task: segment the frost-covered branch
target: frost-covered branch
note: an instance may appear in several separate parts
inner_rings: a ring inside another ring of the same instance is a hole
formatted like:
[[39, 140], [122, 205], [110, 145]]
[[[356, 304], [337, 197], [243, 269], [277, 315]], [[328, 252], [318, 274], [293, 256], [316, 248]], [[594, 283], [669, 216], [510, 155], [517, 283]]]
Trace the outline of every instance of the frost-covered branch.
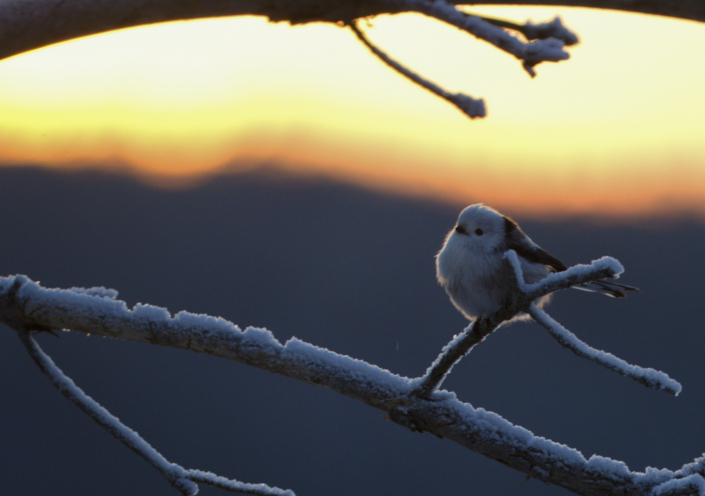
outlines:
[[558, 323], [542, 310], [533, 305], [529, 309], [530, 316], [548, 331], [560, 344], [579, 356], [599, 364], [619, 374], [632, 379], [652, 389], [662, 390], [678, 396], [682, 389], [682, 385], [664, 373], [650, 368], [644, 368], [630, 364], [610, 353], [592, 348], [580, 340], [572, 333]]
[[[481, 117], [486, 114], [484, 102], [460, 93], [450, 93], [403, 67], [367, 41], [355, 25], [355, 20], [378, 15], [417, 12], [440, 20], [488, 42], [521, 60], [524, 68], [532, 77], [536, 75], [534, 67], [541, 62], [566, 60], [569, 56], [564, 47], [578, 42], [577, 36], [565, 27], [558, 18], [548, 23], [533, 24], [529, 22], [523, 24], [477, 16], [463, 12], [455, 6], [465, 2], [437, 0], [340, 0], [325, 2], [306, 0], [275, 2], [268, 0], [131, 0], [117, 2], [110, 0], [7, 0], [0, 3], [0, 59], [59, 42], [107, 31], [162, 22], [203, 18], [245, 15], [265, 16], [273, 22], [286, 21], [292, 24], [323, 22], [351, 25], [356, 33], [372, 52], [400, 73], [455, 105], [470, 117]], [[705, 8], [701, 2], [690, 0], [622, 2], [618, 0], [574, 0], [548, 3], [576, 6], [611, 8], [705, 20]], [[488, 0], [483, 4], [517, 3], [500, 0]], [[526, 41], [514, 36], [514, 32], [522, 34]], [[530, 1], [521, 4], [547, 3]]]
[[655, 487], [652, 494], [655, 496], [679, 496], [695, 494], [701, 496], [705, 494], [705, 455], [684, 466], [679, 470], [674, 473], [676, 477]]
[[[577, 44], [579, 40], [576, 34], [566, 28], [559, 17], [554, 18], [551, 22], [535, 24], [530, 21], [520, 24], [511, 21], [483, 16], [476, 16], [484, 21], [501, 28], [518, 32], [522, 34], [528, 41], [543, 39], [554, 38], [563, 41], [567, 47]], [[461, 10], [465, 16], [469, 16], [473, 14]]]
[[186, 476], [193, 482], [198, 482], [222, 489], [230, 491], [258, 496], [295, 496], [294, 491], [272, 487], [262, 483], [255, 484], [242, 482], [230, 479], [208, 472], [195, 469], [189, 469], [185, 471]]
[[[630, 364], [612, 354], [599, 350], [594, 349], [580, 340], [573, 334], [532, 303], [526, 311], [538, 323], [548, 330], [551, 336], [555, 338], [561, 345], [569, 349], [579, 356], [588, 359], [624, 376], [632, 379], [652, 389], [662, 390], [678, 396], [682, 389], [681, 385], [664, 373], [650, 368], [644, 368]], [[511, 265], [514, 272], [516, 282], [521, 293], [532, 302], [541, 297], [551, 292], [573, 286], [579, 286], [602, 279], [613, 278], [623, 272], [623, 267], [617, 260], [607, 257], [594, 261], [589, 266], [578, 265], [561, 272], [553, 273], [538, 283], [529, 285], [525, 283], [520, 262], [517, 255], [513, 250], [509, 250], [505, 256]], [[590, 281], [584, 280], [584, 276], [592, 276]]]
[[[403, 0], [341, 0], [325, 2], [313, 0], [299, 0], [295, 2], [273, 2], [269, 0], [168, 0], [128, 0], [117, 2], [110, 0], [5, 0], [0, 3], [0, 59], [57, 42], [112, 30], [154, 23], [201, 18], [246, 15], [265, 16], [275, 22], [285, 21], [295, 24], [313, 22], [349, 23], [355, 19], [384, 14], [396, 14], [411, 11]], [[622, 0], [483, 0], [482, 5], [557, 5], [611, 9], [683, 18], [698, 21], [705, 21], [705, 3], [698, 0], [643, 0], [626, 2]], [[450, 0], [449, 4], [462, 5], [467, 1]]]
[[[200, 352], [250, 365], [340, 393], [386, 412], [391, 419], [412, 429], [431, 432], [498, 461], [527, 475], [584, 495], [626, 494], [631, 495], [650, 495], [657, 486], [664, 488], [662, 494], [671, 494], [672, 486], [662, 485], [672, 480], [677, 487], [693, 487], [698, 479], [690, 475], [703, 475], [703, 462], [699, 459], [677, 471], [648, 469], [643, 473], [630, 471], [624, 463], [597, 456], [587, 459], [579, 452], [564, 445], [536, 436], [524, 428], [512, 424], [498, 415], [459, 401], [452, 392], [435, 391], [427, 398], [416, 396], [418, 380], [398, 376], [376, 366], [311, 345], [294, 338], [282, 345], [269, 331], [250, 327], [243, 331], [224, 319], [182, 312], [172, 316], [163, 308], [140, 304], [129, 310], [125, 303], [116, 299], [117, 292], [103, 288], [62, 290], [43, 288], [22, 275], [0, 278], [0, 321], [19, 331], [62, 329]], [[207, 478], [217, 485], [222, 481], [203, 472], [185, 471], [191, 481], [202, 481]]]
[[505, 256], [513, 267], [517, 287], [512, 300], [493, 314], [476, 320], [447, 345], [423, 377], [419, 379], [415, 394], [425, 398], [440, 386], [454, 365], [476, 345], [502, 324], [511, 320], [521, 312], [528, 312], [532, 302], [554, 291], [614, 277], [624, 270], [617, 260], [607, 257], [593, 262], [588, 266], [577, 266], [560, 273], [553, 274], [536, 284], [528, 285], [524, 282], [518, 258], [514, 250], [509, 250]]
[[264, 484], [249, 484], [197, 470], [187, 470], [177, 464], [171, 463], [148, 443], [135, 431], [131, 429], [85, 393], [68, 377], [63, 373], [43, 351], [32, 337], [29, 331], [18, 329], [18, 335], [31, 357], [56, 388], [68, 399], [113, 436], [144, 459], [165, 477], [174, 488], [184, 495], [190, 496], [198, 493], [197, 481], [232, 491], [260, 496], [295, 496], [293, 491], [270, 487]]
[[533, 68], [538, 64], [547, 61], [557, 62], [569, 58], [569, 54], [563, 49], [565, 45], [564, 41], [553, 38], [541, 39], [528, 42], [524, 42], [506, 30], [490, 23], [477, 16], [466, 14], [457, 9], [454, 5], [447, 3], [443, 0], [399, 0], [411, 11], [415, 11], [439, 19], [491, 44], [523, 61], [523, 68], [533, 77], [537, 74]]
[[[493, 45], [523, 61], [523, 67], [533, 78], [536, 74], [534, 67], [541, 62], [550, 61], [556, 62], [568, 59], [570, 55], [563, 49], [566, 44], [574, 44], [578, 42], [577, 36], [565, 27], [557, 17], [551, 23], [535, 24], [528, 22], [523, 25], [471, 15], [442, 0], [397, 0], [406, 10], [419, 12], [443, 21]], [[471, 118], [486, 117], [486, 108], [484, 100], [476, 99], [462, 93], [451, 93], [410, 70], [391, 58], [384, 52], [372, 44], [366, 36], [359, 28], [356, 21], [352, 21], [349, 26], [364, 45], [375, 55], [392, 68], [412, 81], [454, 105]], [[510, 30], [521, 32], [530, 41], [524, 42], [512, 34]]]
[[617, 277], [624, 272], [624, 268], [616, 259], [609, 257], [603, 257], [592, 262], [588, 265], [578, 265], [571, 267], [564, 271], [552, 273], [534, 285], [525, 283], [521, 266], [518, 256], [514, 250], [507, 250], [505, 257], [511, 265], [519, 291], [526, 296], [521, 299], [533, 301], [550, 293], [575, 286], [579, 286], [604, 279], [611, 279]]
[[486, 109], [484, 99], [476, 99], [461, 93], [451, 93], [410, 70], [394, 60], [381, 50], [372, 44], [366, 36], [359, 28], [355, 20], [350, 25], [351, 29], [364, 45], [387, 65], [412, 81], [454, 105], [460, 110], [471, 118], [486, 117]]
[[487, 318], [482, 318], [472, 322], [463, 332], [455, 336], [444, 348], [422, 377], [416, 380], [416, 385], [413, 394], [422, 397], [428, 397], [438, 389], [456, 363], [471, 351], [473, 347], [481, 342], [503, 323], [511, 319], [513, 315], [504, 317], [509, 315], [500, 309], [501, 316], [496, 314]]
[[[0, 59], [63, 41], [118, 29], [163, 22], [205, 18], [246, 15], [264, 16], [274, 22], [284, 21], [294, 24], [321, 22], [352, 26], [355, 20], [386, 14], [417, 12], [443, 21], [488, 42], [518, 58], [527, 72], [534, 77], [534, 67], [541, 62], [566, 60], [569, 56], [563, 47], [577, 42], [577, 36], [565, 27], [558, 18], [546, 23], [533, 24], [529, 22], [522, 24], [466, 14], [455, 7], [466, 3], [455, 0], [340, 0], [323, 2], [314, 0], [281, 1], [259, 0], [129, 0], [117, 2], [110, 0], [5, 0], [0, 3]], [[641, 0], [637, 3], [617, 0], [592, 0], [538, 1], [528, 0], [518, 4], [546, 4], [619, 9], [705, 21], [705, 4], [696, 0]], [[400, 73], [451, 102], [472, 118], [486, 114], [483, 102], [460, 93], [450, 93], [407, 70], [361, 38], [373, 52]], [[517, 4], [504, 0], [487, 0], [483, 4]], [[521, 33], [526, 42], [512, 33]]]
[[705, 492], [705, 479], [701, 476], [697, 474], [693, 474], [682, 478], [676, 478], [656, 486], [652, 492], [653, 496], [688, 496], [693, 495], [702, 496]]
[[[346, 25], [357, 19], [385, 14], [397, 14], [407, 12], [418, 12], [429, 7], [416, 5], [417, 0], [339, 0], [335, 1], [299, 0], [295, 2], [273, 2], [269, 0], [183, 0], [176, 2], [169, 0], [128, 0], [117, 2], [110, 0], [6, 0], [0, 3], [0, 59], [54, 43], [98, 33], [130, 27], [170, 21], [245, 15], [263, 16], [274, 22], [287, 22], [294, 24], [325, 22]], [[485, 3], [503, 3], [490, 1]], [[436, 12], [437, 16], [444, 14]]]

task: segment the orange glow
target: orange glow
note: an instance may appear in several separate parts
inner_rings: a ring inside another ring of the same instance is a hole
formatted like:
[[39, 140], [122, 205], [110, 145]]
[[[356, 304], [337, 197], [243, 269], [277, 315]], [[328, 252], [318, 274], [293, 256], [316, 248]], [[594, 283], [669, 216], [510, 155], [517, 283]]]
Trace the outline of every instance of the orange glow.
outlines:
[[485, 97], [490, 113], [485, 121], [471, 121], [449, 105], [403, 79], [370, 55], [349, 30], [327, 25], [291, 26], [267, 23], [263, 18], [237, 18], [168, 24], [121, 31], [60, 44], [0, 62], [0, 163], [38, 163], [51, 167], [79, 167], [99, 163], [128, 170], [152, 184], [185, 187], [210, 174], [247, 168], [257, 163], [269, 162], [297, 173], [323, 175], [382, 190], [446, 201], [458, 205], [480, 200], [507, 211], [537, 216], [582, 214], [636, 217], [693, 213], [705, 218], [705, 100], [702, 96], [705, 66], [698, 48], [705, 45], [705, 25], [654, 17], [578, 9], [532, 8], [483, 8], [481, 12], [513, 19], [548, 20], [557, 13], [582, 39], [567, 62], [539, 65], [537, 78], [531, 81], [515, 59], [438, 22], [413, 15], [376, 18], [367, 34], [391, 55], [450, 90]]

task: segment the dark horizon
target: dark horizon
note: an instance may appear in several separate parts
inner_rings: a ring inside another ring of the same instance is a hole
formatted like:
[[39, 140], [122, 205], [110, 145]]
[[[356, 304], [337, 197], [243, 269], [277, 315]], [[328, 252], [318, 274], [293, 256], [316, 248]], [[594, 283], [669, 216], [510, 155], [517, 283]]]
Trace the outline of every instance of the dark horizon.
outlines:
[[522, 212], [520, 203], [501, 208], [486, 199], [472, 198], [462, 201], [440, 198], [436, 195], [427, 195], [420, 191], [415, 192], [378, 185], [363, 184], [352, 179], [343, 179], [327, 173], [293, 169], [291, 165], [284, 165], [276, 161], [232, 160], [210, 171], [181, 176], [171, 176], [159, 173], [147, 174], [140, 168], [123, 160], [116, 159], [107, 161], [83, 161], [64, 163], [45, 163], [39, 162], [25, 163], [0, 161], [0, 170], [12, 175], [15, 171], [45, 173], [87, 178], [112, 178], [129, 181], [155, 190], [177, 192], [209, 187], [222, 181], [236, 180], [240, 177], [252, 180], [314, 185], [330, 184], [344, 186], [383, 196], [421, 203], [445, 209], [450, 208], [458, 213], [466, 206], [473, 203], [485, 203], [520, 221], [532, 221], [546, 223], [578, 222], [598, 226], [628, 226], [661, 230], [685, 223], [694, 223], [705, 227], [705, 214], [694, 207], [686, 207], [676, 199], [664, 197], [658, 200], [663, 209], [657, 214], [652, 211], [642, 213], [606, 215], [598, 208], [590, 212], [575, 212], [571, 210], [548, 212]]
[[[138, 302], [224, 317], [243, 328], [249, 325], [269, 328], [281, 342], [293, 337], [370, 362], [405, 376], [421, 375], [449, 339], [467, 325], [435, 281], [434, 258], [460, 209], [435, 202], [383, 194], [321, 178], [276, 178], [261, 171], [220, 176], [190, 189], [170, 190], [148, 187], [131, 177], [94, 171], [54, 172], [32, 167], [0, 169], [4, 231], [0, 276], [23, 273], [47, 287], [104, 286], [117, 289], [130, 306]], [[599, 225], [585, 219], [538, 222], [513, 215], [528, 235], [567, 264], [584, 263], [609, 254], [626, 266], [623, 282], [641, 287], [642, 293], [619, 301], [577, 291], [560, 292], [546, 311], [583, 340], [637, 365], [663, 370], [685, 386], [679, 398], [648, 389], [564, 351], [536, 324], [515, 324], [499, 329], [456, 367], [444, 386], [474, 406], [486, 408], [539, 435], [591, 454], [622, 460], [634, 471], [650, 466], [676, 469], [705, 452], [705, 434], [697, 430], [705, 397], [703, 342], [696, 324], [702, 303], [701, 274], [705, 268], [705, 225], [691, 218], [643, 225]], [[380, 412], [333, 393], [248, 367], [192, 353], [62, 332], [60, 340], [48, 335], [37, 338], [50, 356], [76, 383], [174, 462], [249, 482], [261, 482], [295, 490], [299, 496], [328, 493], [355, 494], [501, 493], [510, 495], [567, 494], [564, 490], [532, 480], [520, 486], [524, 476], [493, 461], [428, 434], [418, 435], [383, 419]], [[148, 464], [109, 436], [53, 389], [27, 356], [13, 332], [3, 326], [3, 399], [3, 494], [175, 494]], [[201, 486], [201, 495], [219, 491]]]

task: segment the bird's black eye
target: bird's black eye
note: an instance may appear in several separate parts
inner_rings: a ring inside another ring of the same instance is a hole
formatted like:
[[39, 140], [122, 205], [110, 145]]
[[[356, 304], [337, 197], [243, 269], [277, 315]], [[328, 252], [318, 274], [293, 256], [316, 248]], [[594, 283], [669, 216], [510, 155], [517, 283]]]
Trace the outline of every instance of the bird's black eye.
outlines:
[[478, 228], [474, 231], [476, 235], [480, 236], [484, 234], [484, 231], [480, 228]]
[[458, 225], [457, 227], [456, 225], [455, 231], [460, 234], [467, 235], [468, 233], [464, 226]]

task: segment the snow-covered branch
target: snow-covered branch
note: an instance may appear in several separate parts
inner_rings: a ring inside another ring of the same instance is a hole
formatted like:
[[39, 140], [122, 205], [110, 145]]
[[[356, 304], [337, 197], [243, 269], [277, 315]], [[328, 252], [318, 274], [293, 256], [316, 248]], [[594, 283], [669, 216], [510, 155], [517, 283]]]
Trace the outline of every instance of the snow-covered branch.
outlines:
[[588, 265], [578, 265], [571, 267], [564, 271], [550, 274], [539, 282], [535, 284], [527, 284], [524, 280], [522, 268], [518, 256], [514, 250], [508, 250], [505, 255], [513, 270], [518, 288], [525, 297], [521, 299], [533, 301], [550, 293], [575, 286], [579, 286], [604, 279], [617, 278], [624, 270], [623, 266], [616, 259], [609, 257], [603, 257], [592, 262]]
[[[275, 22], [287, 21], [293, 24], [313, 22], [349, 23], [355, 19], [383, 14], [394, 14], [411, 11], [405, 0], [343, 0], [331, 1], [299, 0], [295, 2], [274, 2], [267, 0], [183, 0], [176, 2], [169, 0], [129, 0], [117, 2], [109, 0], [6, 0], [0, 3], [0, 59], [57, 42], [112, 30], [154, 23], [201, 18], [246, 15], [262, 15]], [[504, 0], [484, 0], [482, 4], [493, 5], [513, 4], [534, 5], [558, 5], [622, 10], [705, 21], [705, 4], [698, 0], [645, 0], [626, 2], [622, 0], [569, 0], [549, 1], [526, 0], [521, 2]], [[450, 0], [449, 4], [458, 5], [468, 4], [464, 1]]]
[[[296, 2], [269, 2], [265, 0], [201, 0], [193, 5], [189, 0], [175, 3], [164, 0], [133, 0], [126, 2], [106, 2], [102, 0], [45, 0], [39, 1], [12, 0], [0, 3], [0, 59], [56, 42], [118, 28], [171, 20], [245, 14], [264, 15], [273, 21], [287, 20], [293, 24], [317, 21], [332, 22], [350, 26], [362, 43], [388, 65], [409, 79], [453, 104], [471, 118], [484, 117], [486, 113], [485, 102], [462, 93], [451, 93], [404, 67], [372, 44], [357, 26], [356, 19], [385, 13], [418, 12], [443, 21], [493, 45], [523, 61], [523, 67], [534, 77], [534, 66], [541, 62], [565, 60], [569, 57], [563, 45], [577, 42], [577, 36], [564, 27], [558, 18], [550, 23], [536, 25], [529, 23], [521, 25], [505, 21], [489, 20], [460, 11], [453, 5], [442, 0], [341, 0], [334, 2], [316, 2], [312, 0], [303, 0]], [[521, 32], [530, 41], [524, 42], [514, 32]]]
[[[587, 266], [579, 265], [562, 272], [550, 275], [538, 283], [531, 285], [525, 284], [517, 255], [512, 249], [504, 255], [514, 271], [516, 287], [514, 300], [509, 302], [493, 314], [476, 320], [448, 344], [417, 384], [415, 394], [425, 398], [439, 387], [454, 365], [472, 349], [502, 324], [511, 320], [522, 312], [531, 313], [532, 302], [555, 291], [614, 277], [623, 272], [623, 268], [619, 262], [609, 257], [604, 257]], [[570, 332], [562, 329], [572, 337], [572, 341], [562, 334], [561, 344], [569, 347], [578, 355], [592, 360], [655, 389], [660, 389], [676, 394], [680, 391], [680, 385], [663, 373], [630, 365], [607, 353], [595, 350], [580, 341]], [[556, 337], [557, 332], [553, 326], [549, 331]], [[606, 365], [604, 357], [612, 357]], [[544, 325], [545, 320], [538, 323]], [[624, 365], [618, 366], [618, 361]], [[572, 348], [567, 344], [572, 343]]]
[[506, 313], [502, 310], [493, 316], [482, 318], [472, 322], [463, 332], [455, 336], [442, 350], [438, 357], [431, 365], [423, 376], [417, 380], [413, 394], [422, 397], [428, 397], [439, 388], [456, 363], [471, 351], [474, 346], [480, 343], [503, 323], [509, 321], [513, 316], [504, 317]]
[[693, 474], [685, 477], [673, 479], [656, 486], [652, 492], [653, 496], [684, 496], [693, 495], [702, 496], [705, 492], [705, 479], [698, 474]]
[[619, 374], [632, 379], [652, 389], [662, 390], [678, 396], [682, 389], [682, 385], [664, 373], [650, 368], [644, 368], [630, 364], [619, 358], [607, 352], [594, 349], [578, 339], [575, 335], [562, 326], [542, 310], [533, 305], [529, 308], [529, 313], [534, 320], [545, 328], [560, 344], [579, 356], [599, 364]]
[[[644, 368], [630, 364], [612, 354], [592, 348], [583, 342], [540, 309], [532, 303], [525, 311], [538, 323], [548, 330], [550, 335], [562, 345], [581, 357], [590, 360], [624, 376], [632, 379], [652, 389], [662, 390], [678, 396], [682, 389], [681, 385], [664, 373], [650, 368]], [[619, 276], [624, 270], [621, 264], [615, 259], [606, 256], [587, 265], [578, 265], [561, 272], [553, 273], [538, 283], [529, 285], [525, 283], [520, 262], [515, 251], [510, 250], [504, 255], [512, 266], [519, 291], [522, 295], [521, 301], [533, 301], [545, 295], [557, 290], [583, 286], [587, 283]]]
[[41, 370], [62, 394], [113, 436], [144, 459], [165, 477], [174, 488], [184, 495], [191, 496], [198, 493], [197, 481], [227, 490], [260, 496], [295, 496], [292, 490], [284, 490], [264, 484], [255, 484], [245, 483], [198, 470], [187, 470], [179, 465], [170, 462], [147, 442], [135, 431], [128, 427], [80, 389], [71, 379], [64, 374], [42, 350], [28, 331], [19, 329], [18, 333], [22, 342], [32, 358]]
[[[577, 43], [578, 38], [556, 18], [551, 22], [535, 24], [528, 22], [524, 24], [476, 16], [458, 9], [456, 5], [464, 2], [437, 0], [339, 0], [327, 2], [304, 0], [293, 2], [272, 2], [268, 0], [186, 0], [175, 2], [168, 0], [132, 0], [117, 2], [106, 0], [7, 0], [0, 3], [0, 59], [58, 42], [116, 29], [169, 21], [214, 17], [245, 15], [262, 15], [273, 21], [287, 21], [293, 24], [316, 22], [325, 22], [350, 25], [363, 43], [376, 55], [401, 74], [450, 102], [472, 118], [486, 115], [484, 102], [461, 93], [448, 92], [404, 67], [369, 42], [361, 31], [356, 27], [355, 20], [378, 15], [417, 12], [443, 21], [493, 45], [522, 61], [522, 66], [532, 77], [536, 75], [534, 67], [541, 62], [566, 60], [570, 56], [563, 47]], [[705, 10], [701, 2], [645, 0], [625, 3], [613, 0], [614, 4], [600, 0], [567, 0], [563, 5], [621, 9], [705, 20]], [[511, 3], [497, 0], [482, 3], [489, 4]], [[514, 34], [519, 32], [527, 42]]]
[[533, 78], [536, 74], [533, 67], [541, 62], [550, 61], [555, 62], [568, 59], [569, 55], [564, 49], [565, 43], [561, 40], [553, 38], [524, 42], [503, 28], [486, 21], [480, 17], [463, 13], [453, 5], [441, 0], [399, 0], [409, 11], [416, 11], [443, 21], [493, 45], [523, 61], [523, 67]]
[[[267, 330], [248, 328], [243, 331], [224, 319], [181, 312], [173, 316], [165, 309], [141, 304], [129, 310], [124, 302], [117, 300], [115, 291], [102, 288], [61, 290], [44, 288], [23, 276], [0, 278], [0, 321], [22, 332], [63, 329], [195, 351], [233, 360], [293, 378], [343, 394], [386, 412], [389, 418], [414, 430], [427, 431], [485, 455], [530, 476], [568, 489], [578, 494], [611, 494], [650, 495], [658, 485], [662, 494], [681, 494], [682, 487], [695, 488], [702, 473], [702, 461], [697, 460], [678, 471], [648, 469], [643, 473], [629, 471], [624, 463], [597, 456], [587, 459], [578, 451], [535, 435], [521, 427], [515, 426], [498, 415], [459, 401], [454, 394], [446, 391], [433, 391], [427, 398], [416, 395], [420, 379], [405, 378], [360, 360], [340, 355], [293, 338], [283, 345]], [[226, 482], [204, 472], [186, 471], [184, 476], [193, 482], [209, 480], [216, 485]], [[591, 278], [583, 274], [584, 282]]]
[[[565, 44], [575, 44], [578, 40], [577, 36], [566, 28], [557, 17], [550, 23], [535, 25], [529, 22], [523, 25], [471, 15], [442, 0], [396, 0], [405, 10], [418, 12], [445, 22], [491, 44], [523, 61], [523, 67], [533, 78], [536, 74], [534, 67], [541, 62], [550, 61], [556, 62], [568, 59], [569, 55], [564, 49]], [[462, 93], [451, 93], [405, 67], [370, 42], [366, 35], [359, 28], [354, 19], [350, 24], [351, 29], [366, 47], [386, 64], [410, 80], [451, 103], [471, 118], [486, 117], [486, 108], [484, 100], [476, 99]], [[525, 42], [514, 35], [512, 31], [522, 32], [529, 41]]]
[[[464, 2], [437, 0], [339, 0], [328, 2], [301, 0], [294, 2], [272, 2], [268, 0], [186, 0], [175, 2], [168, 0], [132, 0], [117, 2], [106, 0], [7, 0], [0, 3], [0, 59], [66, 40], [122, 28], [170, 21], [214, 17], [246, 15], [262, 15], [273, 21], [287, 21], [293, 24], [316, 22], [327, 22], [351, 26], [362, 42], [376, 55], [401, 74], [450, 102], [472, 118], [486, 115], [484, 102], [461, 93], [450, 93], [404, 67], [369, 42], [355, 25], [355, 20], [376, 15], [409, 12], [421, 13], [447, 23], [491, 44], [521, 60], [524, 68], [532, 77], [536, 75], [534, 67], [541, 62], [566, 60], [569, 56], [563, 47], [577, 43], [578, 38], [556, 18], [551, 22], [535, 24], [528, 22], [524, 24], [476, 16], [458, 9], [456, 5]], [[705, 9], [700, 2], [685, 0], [666, 2], [651, 0], [625, 3], [614, 0], [613, 6], [601, 0], [565, 0], [563, 5], [620, 9], [705, 20]], [[487, 4], [517, 3], [497, 0], [482, 3]], [[527, 41], [521, 39], [513, 33], [520, 33]]]
[[564, 42], [567, 47], [576, 44], [580, 41], [576, 34], [566, 28], [559, 17], [554, 18], [551, 22], [535, 24], [529, 21], [523, 24], [519, 24], [511, 21], [483, 16], [477, 16], [482, 20], [498, 27], [521, 33], [527, 40], [531, 41], [541, 39], [555, 38]]
[[387, 65], [412, 81], [454, 105], [460, 110], [471, 118], [486, 117], [486, 109], [484, 100], [480, 99], [476, 99], [461, 93], [451, 93], [410, 70], [394, 60], [381, 50], [371, 43], [364, 33], [359, 28], [355, 20], [350, 25], [351, 29], [364, 45]]

